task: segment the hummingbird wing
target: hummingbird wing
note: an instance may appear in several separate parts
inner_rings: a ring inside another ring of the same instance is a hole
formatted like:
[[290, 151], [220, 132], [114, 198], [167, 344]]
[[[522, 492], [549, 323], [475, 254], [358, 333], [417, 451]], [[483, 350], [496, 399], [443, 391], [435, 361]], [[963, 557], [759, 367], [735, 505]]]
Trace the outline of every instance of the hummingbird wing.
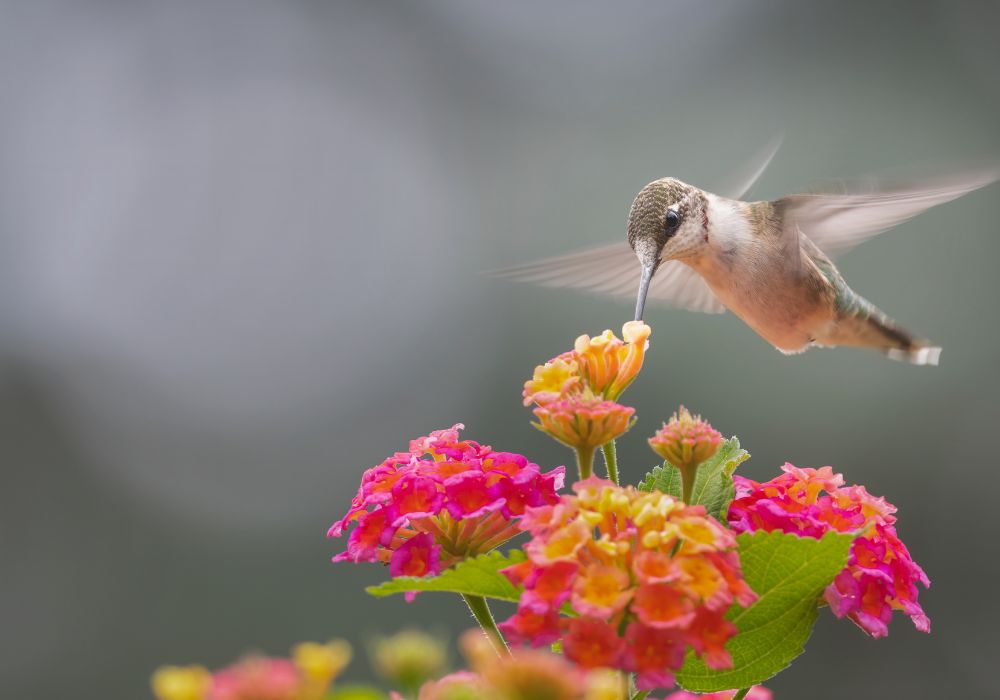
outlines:
[[[494, 271], [491, 275], [521, 282], [529, 282], [548, 287], [569, 287], [621, 297], [634, 297], [638, 285], [640, 267], [635, 254], [626, 241]], [[671, 261], [663, 264], [654, 276], [649, 289], [648, 298], [674, 307], [709, 313], [723, 313], [725, 308], [701, 277], [692, 269], [680, 262]]]
[[992, 183], [1000, 177], [1000, 172], [994, 169], [957, 174], [932, 180], [917, 181], [891, 186], [869, 186], [867, 189], [839, 194], [800, 194], [788, 196], [774, 202], [775, 207], [783, 213], [787, 231], [794, 231], [795, 227], [827, 255], [835, 256], [886, 230], [906, 221], [932, 207], [958, 198], [972, 191]]
[[[569, 287], [622, 297], [632, 297], [637, 290], [640, 271], [635, 254], [627, 243], [617, 243], [490, 272], [493, 276], [550, 287]], [[723, 313], [726, 309], [703, 279], [688, 266], [676, 261], [669, 261], [662, 264], [650, 283], [647, 300], [669, 306], [707, 313]], [[759, 179], [774, 157], [783, 141], [779, 133], [741, 167], [730, 173], [725, 183], [716, 190], [731, 199], [741, 199]]]
[[755, 154], [753, 158], [747, 161], [727, 174], [723, 184], [713, 190], [718, 194], [731, 199], [742, 200], [768, 167], [782, 144], [783, 138], [782, 134], [777, 134]]

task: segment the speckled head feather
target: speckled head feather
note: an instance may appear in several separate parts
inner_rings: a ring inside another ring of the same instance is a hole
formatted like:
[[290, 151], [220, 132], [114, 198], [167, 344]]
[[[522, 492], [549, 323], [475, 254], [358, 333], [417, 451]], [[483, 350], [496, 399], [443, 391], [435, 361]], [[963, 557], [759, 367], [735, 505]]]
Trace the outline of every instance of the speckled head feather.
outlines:
[[[673, 178], [663, 178], [647, 184], [637, 195], [630, 210], [627, 229], [628, 243], [641, 258], [653, 255], [658, 256], [669, 239], [691, 230], [693, 224], [701, 228], [707, 209], [707, 200], [703, 192], [699, 189]], [[669, 209], [675, 211], [680, 218], [680, 225], [673, 231], [668, 230], [665, 218]]]

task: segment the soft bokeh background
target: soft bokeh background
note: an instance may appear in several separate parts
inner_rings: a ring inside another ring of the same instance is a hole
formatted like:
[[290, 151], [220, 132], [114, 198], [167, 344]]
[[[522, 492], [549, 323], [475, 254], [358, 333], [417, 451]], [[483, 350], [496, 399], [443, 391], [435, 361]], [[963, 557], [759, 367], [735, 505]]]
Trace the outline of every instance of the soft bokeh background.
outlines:
[[[528, 454], [548, 469], [569, 456], [530, 427], [518, 390], [533, 365], [568, 347], [577, 333], [621, 327], [631, 303], [510, 285], [479, 272], [620, 238], [631, 199], [646, 181], [670, 174], [711, 189], [777, 132], [785, 145], [752, 194], [770, 198], [829, 179], [1000, 154], [1000, 6], [985, 2], [808, 4], [797, 2], [503, 3], [461, 0], [425, 2], [32, 2], [0, 5], [0, 643], [0, 694], [8, 698], [147, 698], [148, 673], [161, 662], [221, 664], [251, 648], [279, 654], [300, 639], [345, 635], [356, 642], [410, 622], [452, 632], [470, 623], [457, 600], [427, 594], [413, 604], [369, 599], [362, 588], [386, 576], [380, 568], [329, 564], [340, 544], [323, 539], [326, 528], [346, 507], [361, 471], [428, 430], [464, 420], [471, 438]], [[945, 348], [941, 368], [915, 368], [851, 349], [784, 358], [733, 318], [654, 310], [652, 352], [641, 380], [628, 394], [641, 419], [621, 448], [626, 478], [636, 479], [654, 462], [641, 440], [681, 401], [741, 438], [754, 456], [742, 473], [767, 479], [786, 458], [800, 465], [832, 465], [900, 506], [900, 532], [935, 583], [921, 598], [935, 625], [927, 637], [899, 618], [888, 640], [874, 641], [825, 612], [805, 656], [771, 684], [779, 698], [994, 697], [998, 615], [994, 437], [998, 420], [998, 185], [930, 212], [845, 256], [840, 266], [857, 290]]]

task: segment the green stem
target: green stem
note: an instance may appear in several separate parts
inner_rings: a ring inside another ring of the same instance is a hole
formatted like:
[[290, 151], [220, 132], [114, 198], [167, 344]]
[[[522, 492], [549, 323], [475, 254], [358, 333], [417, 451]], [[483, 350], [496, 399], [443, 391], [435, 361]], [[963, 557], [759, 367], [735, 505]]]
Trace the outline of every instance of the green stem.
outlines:
[[731, 700], [743, 700], [748, 693], [752, 689], [749, 687], [738, 690]]
[[481, 596], [462, 594], [462, 596], [476, 620], [492, 644], [498, 655], [502, 657], [510, 654], [509, 649], [497, 625], [486, 600]]
[[632, 696], [631, 700], [643, 700], [649, 695], [650, 691], [640, 691]]
[[682, 500], [685, 504], [692, 505], [691, 499], [697, 475], [698, 465], [694, 464], [680, 469], [682, 482]]
[[587, 448], [576, 448], [575, 452], [579, 477], [581, 481], [588, 478], [593, 474], [594, 448], [589, 447]]
[[608, 474], [608, 478], [616, 485], [620, 484], [617, 462], [615, 441], [612, 440], [602, 446], [602, 450]]

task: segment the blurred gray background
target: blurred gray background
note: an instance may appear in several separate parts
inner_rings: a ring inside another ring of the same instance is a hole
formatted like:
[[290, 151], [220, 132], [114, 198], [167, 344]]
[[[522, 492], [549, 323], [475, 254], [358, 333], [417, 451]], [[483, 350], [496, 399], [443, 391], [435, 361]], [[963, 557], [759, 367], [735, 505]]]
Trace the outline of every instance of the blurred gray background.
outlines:
[[[810, 4], [790, 0], [765, 2], [504, 3], [458, 0], [423, 2], [3, 2], [0, 16], [0, 694], [9, 698], [148, 698], [148, 674], [161, 662], [221, 664], [252, 648], [282, 654], [297, 640], [343, 635], [357, 643], [408, 622], [453, 632], [470, 624], [457, 600], [426, 594], [413, 603], [369, 599], [362, 587], [386, 577], [380, 567], [329, 563], [342, 544], [324, 539], [327, 526], [345, 510], [362, 471], [425, 432], [464, 420], [469, 438], [529, 455], [548, 469], [569, 455], [529, 426], [519, 387], [534, 365], [569, 347], [576, 334], [620, 327], [632, 306], [568, 292], [521, 287], [483, 277], [479, 272], [621, 238], [631, 198], [647, 181], [670, 174], [710, 189], [779, 131], [785, 144], [752, 195], [772, 198], [825, 180], [1000, 155], [1000, 5], [984, 2]], [[805, 467], [830, 464], [900, 507], [899, 531], [935, 584], [920, 597], [934, 624], [930, 637], [897, 618], [888, 640], [873, 641], [825, 611], [804, 657], [770, 684], [780, 698], [995, 696], [997, 542], [994, 432], [998, 423], [998, 185], [925, 214], [844, 257], [840, 267], [857, 290], [945, 348], [940, 368], [916, 368], [850, 349], [783, 357], [734, 318], [654, 309], [652, 350], [640, 381], [626, 395], [641, 419], [620, 447], [626, 479], [637, 480], [654, 461], [643, 441], [681, 401], [741, 440], [754, 456], [742, 473], [768, 479], [785, 459]], [[350, 677], [370, 674], [359, 662]]]

